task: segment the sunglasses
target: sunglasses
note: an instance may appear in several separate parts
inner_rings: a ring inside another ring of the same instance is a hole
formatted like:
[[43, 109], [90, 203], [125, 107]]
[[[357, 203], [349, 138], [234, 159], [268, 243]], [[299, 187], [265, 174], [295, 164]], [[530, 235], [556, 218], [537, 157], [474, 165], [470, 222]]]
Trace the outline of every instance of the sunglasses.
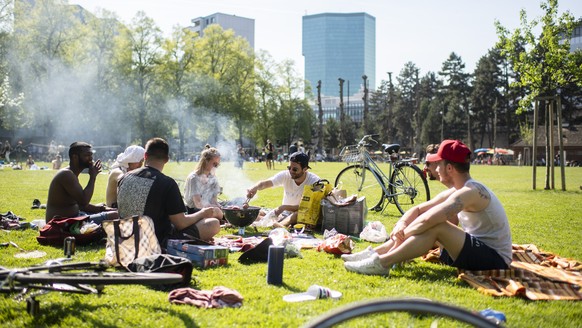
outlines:
[[296, 167], [287, 166], [287, 169], [293, 172], [297, 172], [301, 170], [302, 169], [300, 169]]

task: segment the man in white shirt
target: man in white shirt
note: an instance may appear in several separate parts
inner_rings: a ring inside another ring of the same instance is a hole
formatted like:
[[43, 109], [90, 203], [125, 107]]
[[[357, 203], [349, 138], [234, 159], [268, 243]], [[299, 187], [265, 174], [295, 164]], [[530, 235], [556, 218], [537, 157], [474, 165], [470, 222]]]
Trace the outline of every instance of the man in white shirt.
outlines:
[[289, 156], [289, 165], [285, 171], [282, 171], [269, 179], [261, 181], [247, 190], [247, 198], [251, 198], [255, 196], [257, 191], [273, 187], [283, 186], [284, 190], [282, 205], [275, 209], [275, 215], [285, 214], [285, 218], [280, 221], [280, 224], [287, 226], [297, 223], [297, 215], [303, 192], [304, 186], [313, 184], [321, 179], [313, 173], [309, 172], [309, 158], [307, 154], [300, 152], [295, 152]]

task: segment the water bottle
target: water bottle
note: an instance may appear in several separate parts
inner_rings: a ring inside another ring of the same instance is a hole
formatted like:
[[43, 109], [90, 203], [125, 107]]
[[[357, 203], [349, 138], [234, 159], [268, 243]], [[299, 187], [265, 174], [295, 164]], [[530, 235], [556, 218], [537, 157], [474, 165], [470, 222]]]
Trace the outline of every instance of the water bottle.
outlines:
[[268, 284], [278, 285], [282, 284], [284, 254], [285, 246], [280, 246], [272, 245], [269, 246], [268, 257], [267, 280]]

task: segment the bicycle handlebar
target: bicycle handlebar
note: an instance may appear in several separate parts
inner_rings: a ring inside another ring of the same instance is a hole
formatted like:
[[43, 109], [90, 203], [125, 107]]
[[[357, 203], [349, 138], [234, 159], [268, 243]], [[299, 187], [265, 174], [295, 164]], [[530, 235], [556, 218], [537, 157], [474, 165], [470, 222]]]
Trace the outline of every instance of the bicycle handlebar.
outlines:
[[381, 135], [377, 134], [371, 134], [367, 135], [364, 135], [361, 140], [360, 140], [358, 144], [360, 145], [364, 145], [369, 141], [373, 142], [373, 143], [377, 144], [378, 142], [378, 141], [374, 139], [377, 138]]

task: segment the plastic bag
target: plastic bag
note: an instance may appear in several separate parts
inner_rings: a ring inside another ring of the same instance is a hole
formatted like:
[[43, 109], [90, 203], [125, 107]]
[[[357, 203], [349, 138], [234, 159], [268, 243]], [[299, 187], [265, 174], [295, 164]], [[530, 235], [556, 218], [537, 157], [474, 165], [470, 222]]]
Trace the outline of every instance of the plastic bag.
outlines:
[[272, 209], [259, 220], [252, 223], [253, 226], [258, 227], [272, 227], [277, 221], [278, 223], [278, 218], [276, 214], [275, 213], [275, 209]]
[[342, 234], [337, 234], [327, 239], [318, 247], [318, 251], [324, 251], [328, 253], [340, 255], [343, 254], [347, 254], [351, 253], [354, 247], [353, 242], [349, 236]]
[[379, 221], [374, 221], [368, 223], [360, 234], [360, 238], [372, 242], [379, 243], [387, 241], [388, 235], [384, 225]]

